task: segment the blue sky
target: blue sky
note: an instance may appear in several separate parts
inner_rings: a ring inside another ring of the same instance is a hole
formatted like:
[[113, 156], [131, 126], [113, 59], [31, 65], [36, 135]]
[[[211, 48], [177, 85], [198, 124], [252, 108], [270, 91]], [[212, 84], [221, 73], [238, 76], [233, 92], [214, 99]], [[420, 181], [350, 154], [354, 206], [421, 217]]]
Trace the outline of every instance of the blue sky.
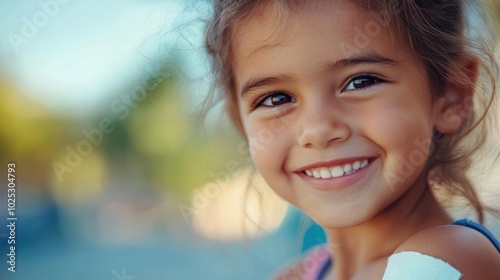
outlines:
[[[51, 107], [80, 115], [89, 114], [100, 103], [106, 100], [126, 83], [140, 78], [150, 63], [166, 53], [165, 51], [178, 35], [172, 28], [185, 18], [201, 16], [187, 13], [183, 6], [187, 1], [170, 0], [166, 1], [114, 0], [50, 0], [1, 1], [0, 6], [0, 72], [19, 87], [30, 97]], [[187, 60], [193, 63], [193, 71], [197, 71], [195, 65], [200, 63], [195, 59]], [[192, 38], [196, 43], [202, 37], [198, 38]]]

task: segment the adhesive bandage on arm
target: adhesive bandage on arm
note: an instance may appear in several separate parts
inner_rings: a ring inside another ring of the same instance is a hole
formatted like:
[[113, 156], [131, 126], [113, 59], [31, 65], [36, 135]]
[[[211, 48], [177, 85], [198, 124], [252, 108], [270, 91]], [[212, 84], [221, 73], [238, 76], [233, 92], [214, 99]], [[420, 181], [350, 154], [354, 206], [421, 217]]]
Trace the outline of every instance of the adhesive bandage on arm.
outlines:
[[404, 252], [397, 253], [389, 257], [388, 263], [383, 278], [383, 280], [442, 280], [459, 280], [462, 275], [459, 271], [446, 262], [440, 259], [427, 255], [422, 254], [418, 252], [406, 251]]

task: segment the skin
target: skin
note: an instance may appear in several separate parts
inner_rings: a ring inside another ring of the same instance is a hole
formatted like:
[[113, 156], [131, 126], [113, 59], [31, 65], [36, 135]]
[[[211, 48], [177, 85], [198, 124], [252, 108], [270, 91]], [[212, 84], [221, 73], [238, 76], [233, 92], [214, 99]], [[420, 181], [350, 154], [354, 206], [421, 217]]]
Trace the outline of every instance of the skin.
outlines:
[[[459, 128], [464, 118], [465, 96], [472, 94], [472, 89], [462, 86], [448, 85], [440, 97], [432, 97], [427, 71], [408, 49], [395, 45], [387, 28], [381, 28], [377, 34], [369, 37], [369, 44], [355, 52], [346, 51], [341, 45], [356, 46], [356, 29], [363, 30], [374, 19], [371, 15], [346, 1], [326, 1], [303, 4], [283, 19], [276, 7], [262, 7], [249, 18], [242, 21], [233, 31], [233, 66], [238, 109], [241, 121], [239, 125], [248, 139], [252, 157], [257, 168], [271, 188], [284, 199], [306, 212], [327, 231], [334, 262], [326, 279], [381, 279], [389, 256], [397, 251], [419, 251], [445, 260], [464, 273], [464, 279], [494, 279], [491, 275], [499, 275], [494, 264], [500, 260], [485, 237], [465, 227], [445, 226], [453, 221], [434, 198], [427, 185], [425, 171], [433, 130], [449, 133]], [[368, 166], [342, 179], [316, 179], [306, 176], [304, 170], [313, 167], [325, 167], [369, 158]], [[462, 64], [474, 80], [478, 66], [470, 59]], [[478, 247], [456, 245], [472, 242]], [[442, 242], [449, 237], [455, 242]], [[477, 260], [481, 260], [483, 265], [477, 266]]]

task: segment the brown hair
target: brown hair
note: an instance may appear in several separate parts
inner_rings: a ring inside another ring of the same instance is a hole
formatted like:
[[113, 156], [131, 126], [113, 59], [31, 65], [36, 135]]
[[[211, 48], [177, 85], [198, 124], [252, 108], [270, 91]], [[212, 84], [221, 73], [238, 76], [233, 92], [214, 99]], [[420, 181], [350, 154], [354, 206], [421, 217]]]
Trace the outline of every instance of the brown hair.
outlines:
[[[458, 197], [465, 198], [476, 210], [479, 221], [483, 222], [483, 213], [486, 208], [481, 202], [466, 173], [470, 168], [473, 156], [483, 147], [487, 138], [487, 129], [496, 126], [494, 117], [491, 113], [495, 98], [498, 68], [494, 55], [494, 48], [497, 42], [493, 38], [493, 23], [483, 22], [481, 32], [477, 32], [472, 23], [487, 19], [484, 3], [478, 0], [351, 0], [371, 13], [383, 23], [387, 25], [399, 44], [412, 50], [414, 54], [425, 66], [435, 95], [439, 95], [447, 85], [460, 85], [464, 87], [475, 88], [474, 101], [474, 113], [469, 115], [458, 131], [453, 133], [435, 138], [432, 152], [428, 160], [427, 177], [432, 190], [447, 198]], [[210, 100], [205, 105], [224, 100], [227, 112], [237, 127], [241, 130], [241, 121], [238, 114], [231, 59], [231, 34], [236, 25], [241, 21], [251, 16], [255, 10], [265, 5], [275, 5], [279, 8], [289, 11], [300, 2], [283, 0], [268, 1], [248, 0], [215, 0], [213, 14], [206, 27], [205, 46], [211, 59], [215, 82], [220, 95], [210, 95]], [[457, 63], [472, 57], [476, 60], [483, 74], [477, 82]], [[468, 17], [464, 12], [467, 7]]]

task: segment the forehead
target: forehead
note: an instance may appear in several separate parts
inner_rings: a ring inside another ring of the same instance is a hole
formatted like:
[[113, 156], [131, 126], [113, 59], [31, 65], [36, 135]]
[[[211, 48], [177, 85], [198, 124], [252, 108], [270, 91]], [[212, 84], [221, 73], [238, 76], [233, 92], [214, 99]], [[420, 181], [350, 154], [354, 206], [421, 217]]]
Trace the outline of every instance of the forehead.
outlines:
[[253, 14], [236, 25], [232, 34], [232, 65], [236, 79], [236, 89], [239, 82], [253, 69], [257, 71], [273, 71], [286, 65], [293, 66], [294, 57], [303, 57], [305, 53], [315, 53], [309, 57], [307, 65], [313, 65], [317, 62], [327, 60], [337, 60], [352, 55], [352, 51], [367, 52], [394, 52], [393, 41], [387, 27], [377, 21], [377, 18], [351, 1], [343, 0], [332, 0], [330, 1], [299, 1], [290, 9], [276, 5], [262, 5]]
[[[336, 29], [338, 32], [339, 26], [335, 26], [335, 23], [341, 21], [347, 21], [351, 26], [357, 22], [360, 17], [352, 17], [353, 13], [360, 12], [365, 13], [352, 3], [346, 0], [333, 0], [331, 1], [290, 1], [295, 3], [288, 5], [278, 3], [268, 4], [262, 4], [251, 14], [237, 23], [232, 33], [233, 45], [233, 49], [243, 53], [247, 53], [251, 54], [261, 48], [276, 46], [293, 43], [294, 37], [289, 35], [305, 24], [313, 27], [308, 31], [317, 31], [314, 33], [320, 33], [326, 30]], [[312, 22], [311, 19], [317, 19]]]

